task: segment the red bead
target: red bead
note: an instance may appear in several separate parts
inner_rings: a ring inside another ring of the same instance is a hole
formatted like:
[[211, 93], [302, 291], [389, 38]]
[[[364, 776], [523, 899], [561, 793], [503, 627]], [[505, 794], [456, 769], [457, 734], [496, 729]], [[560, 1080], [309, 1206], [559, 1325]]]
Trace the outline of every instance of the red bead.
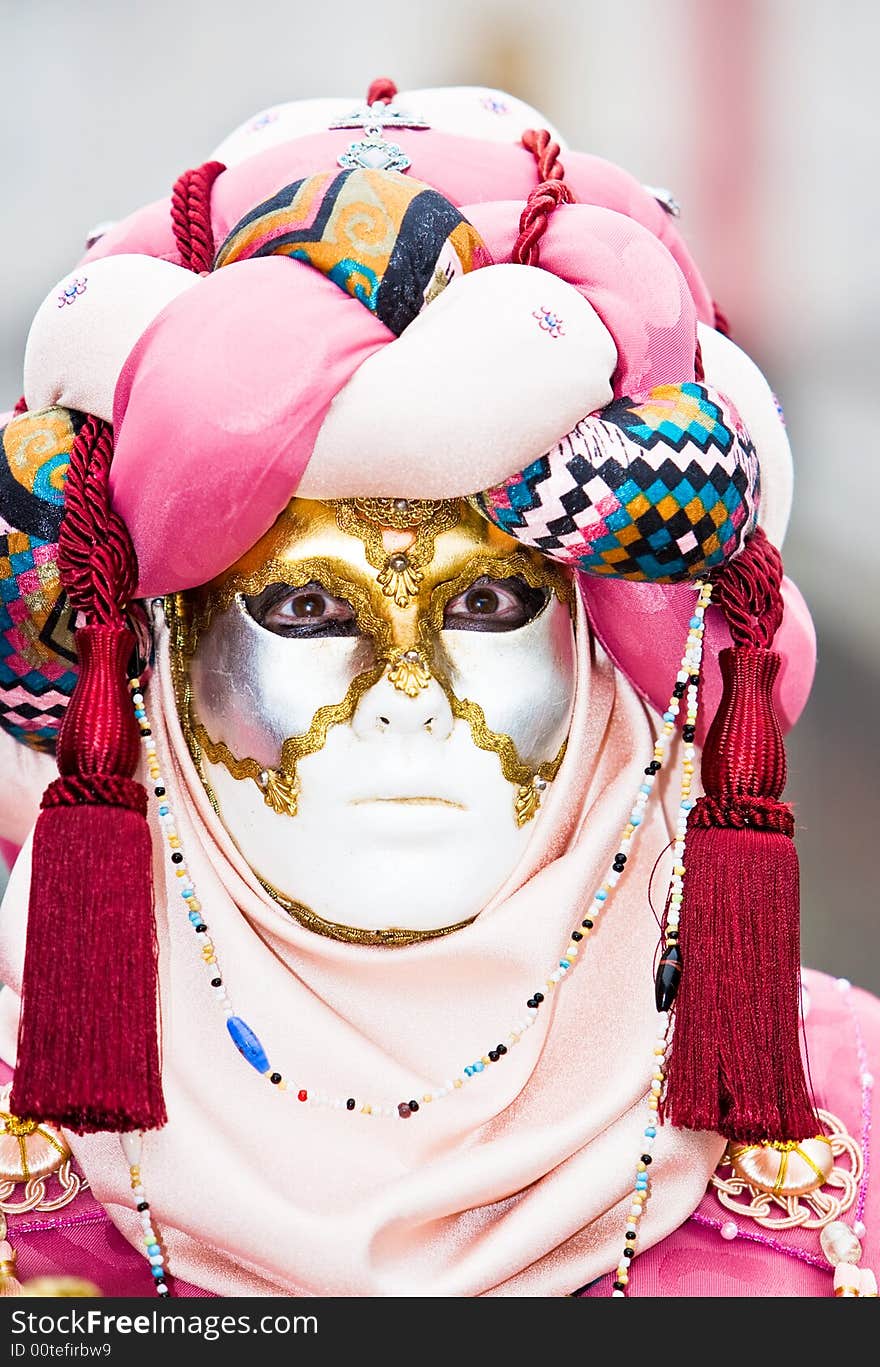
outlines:
[[305, 1089], [298, 1090], [298, 1099], [300, 1102], [304, 1102], [307, 1100], [308, 1094]]
[[405, 1102], [398, 1104], [398, 1112], [400, 1117], [405, 1119], [410, 1117], [412, 1113], [410, 1105]]

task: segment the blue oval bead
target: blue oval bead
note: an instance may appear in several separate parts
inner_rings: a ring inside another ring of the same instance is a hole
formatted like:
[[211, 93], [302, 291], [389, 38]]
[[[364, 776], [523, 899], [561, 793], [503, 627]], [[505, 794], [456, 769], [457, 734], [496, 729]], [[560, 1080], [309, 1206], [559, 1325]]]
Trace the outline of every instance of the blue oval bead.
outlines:
[[270, 1066], [268, 1058], [262, 1045], [255, 1033], [241, 1017], [233, 1016], [226, 1020], [227, 1029], [235, 1046], [246, 1060], [261, 1074], [269, 1071]]
[[155, 1266], [150, 1269], [155, 1280], [156, 1279], [164, 1278], [166, 1274], [164, 1268], [160, 1266]]
[[473, 1066], [475, 1071], [479, 1073], [483, 1071], [485, 1066], [482, 1061], [477, 1061]]
[[147, 1248], [147, 1252], [148, 1256], [156, 1256], [161, 1253], [161, 1249], [158, 1244], [152, 1243]]

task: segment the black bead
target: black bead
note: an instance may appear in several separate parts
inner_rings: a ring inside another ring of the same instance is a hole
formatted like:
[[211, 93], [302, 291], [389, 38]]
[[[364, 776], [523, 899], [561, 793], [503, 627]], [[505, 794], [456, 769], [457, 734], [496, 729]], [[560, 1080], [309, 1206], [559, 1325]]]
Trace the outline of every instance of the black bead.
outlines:
[[502, 1043], [498, 1045], [496, 1051], [500, 1057], [508, 1053], [507, 1046]]
[[689, 677], [689, 682], [691, 686], [698, 687], [699, 685], [699, 677], [700, 677], [698, 673], [692, 673]]
[[544, 998], [544, 994], [540, 992], [536, 992], [534, 995], [535, 1002], [539, 1005], [543, 1002]]
[[281, 1074], [277, 1072], [273, 1072], [270, 1076], [270, 1081], [273, 1085], [277, 1085], [281, 1082], [282, 1078]]
[[[351, 1111], [355, 1109], [356, 1102], [354, 1098], [348, 1098], [346, 1102], [346, 1106], [347, 1110]], [[412, 1110], [412, 1104], [411, 1107]]]
[[414, 1113], [419, 1110], [419, 1106], [418, 1102], [414, 1100], [410, 1100], [408, 1104], [410, 1111]]
[[210, 980], [210, 985], [216, 988], [222, 986], [222, 979], [219, 977], [215, 977]]
[[171, 857], [172, 863], [179, 864], [183, 862], [183, 855], [180, 851], [176, 851], [172, 853]]
[[615, 856], [615, 862], [618, 862], [624, 865], [627, 861], [627, 855], [619, 851]]
[[623, 1256], [626, 1258], [631, 1258], [635, 1256], [635, 1249], [628, 1247], [623, 1250]]
[[655, 1003], [658, 1012], [668, 1011], [674, 1002], [681, 978], [682, 966], [682, 956], [680, 947], [674, 942], [665, 947], [657, 972], [655, 982]]
[[594, 923], [592, 919], [587, 918], [583, 920], [581, 924], [584, 928], [589, 930], [593, 928]]
[[532, 1009], [536, 1008], [537, 1004], [533, 998], [529, 998], [526, 1004], [528, 1008]]
[[687, 687], [687, 680], [683, 681], [676, 681], [673, 688], [673, 695], [680, 698], [684, 695]]
[[149, 1209], [149, 1203], [146, 1201], [142, 1201], [137, 1204], [136, 1208], [138, 1212], [142, 1212]]
[[652, 1158], [650, 1154], [643, 1153], [641, 1156], [641, 1161], [647, 1166], [651, 1164]]
[[583, 934], [579, 931], [573, 931], [571, 937], [573, 942], [580, 942], [583, 938]]
[[207, 932], [208, 926], [204, 923], [198, 923], [194, 928], [196, 933], [202, 934]]
[[141, 727], [141, 733], [142, 737], [148, 737], [152, 735], [152, 730], [148, 727]]
[[666, 933], [666, 937], [668, 941], [673, 942], [677, 942], [679, 939], [679, 932], [675, 930], [668, 930]]
[[615, 872], [621, 873], [625, 870], [625, 865], [621, 863], [615, 861], [612, 867]]
[[612, 1285], [614, 1290], [625, 1290], [625, 1284], [619, 1281], [614, 1281]]
[[498, 1061], [498, 1056], [497, 1051], [493, 1049], [494, 1050], [489, 1050], [487, 1057], [489, 1058], [492, 1063]]
[[164, 786], [159, 785], [155, 787], [154, 792], [157, 797], [161, 797], [166, 794], [166, 790]]
[[625, 1235], [626, 1241], [634, 1241], [636, 1238], [636, 1233], [632, 1231], [628, 1231]]
[[695, 738], [695, 726], [688, 724], [683, 727], [683, 737], [686, 742], [692, 742]]

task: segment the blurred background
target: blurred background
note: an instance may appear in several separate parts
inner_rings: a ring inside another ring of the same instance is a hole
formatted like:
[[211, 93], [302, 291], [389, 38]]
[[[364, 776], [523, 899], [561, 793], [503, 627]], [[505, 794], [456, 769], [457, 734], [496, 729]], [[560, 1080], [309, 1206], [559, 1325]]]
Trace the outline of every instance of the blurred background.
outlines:
[[21, 363], [29, 321], [48, 289], [79, 258], [88, 229], [168, 193], [179, 171], [200, 163], [233, 127], [271, 104], [315, 95], [363, 96], [372, 78], [387, 74], [403, 89], [444, 83], [501, 86], [541, 109], [573, 146], [617, 161], [647, 184], [670, 187], [682, 206], [681, 227], [737, 341], [755, 357], [784, 404], [796, 463], [795, 505], [785, 549], [786, 566], [811, 605], [819, 635], [819, 668], [812, 700], [789, 742], [790, 778], [787, 793], [797, 811], [803, 890], [803, 961], [880, 992], [875, 850], [880, 818], [877, 729], [872, 720], [880, 671], [880, 539], [854, 517], [873, 507], [876, 443], [870, 386], [880, 342], [880, 278], [875, 241], [880, 198], [876, 54], [880, 41], [880, 9], [874, 0], [434, 0], [335, 0], [330, 8], [288, 0], [157, 0], [131, 7], [108, 0], [0, 0], [0, 47], [6, 115], [0, 121], [0, 274], [4, 312], [0, 340], [0, 410], [21, 393]]

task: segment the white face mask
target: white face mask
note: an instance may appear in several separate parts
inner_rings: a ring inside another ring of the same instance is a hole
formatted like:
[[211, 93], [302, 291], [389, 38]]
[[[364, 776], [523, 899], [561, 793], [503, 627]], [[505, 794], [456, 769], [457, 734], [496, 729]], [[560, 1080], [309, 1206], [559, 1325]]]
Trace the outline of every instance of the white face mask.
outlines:
[[541, 816], [540, 795], [559, 767], [569, 727], [576, 681], [571, 581], [560, 568], [506, 536], [463, 502], [345, 501], [329, 504], [294, 499], [269, 534], [215, 583], [177, 600], [188, 643], [178, 663], [192, 693], [181, 709], [191, 746], [224, 824], [254, 871], [292, 914], [323, 933], [358, 941], [403, 942], [472, 920], [511, 873]]

